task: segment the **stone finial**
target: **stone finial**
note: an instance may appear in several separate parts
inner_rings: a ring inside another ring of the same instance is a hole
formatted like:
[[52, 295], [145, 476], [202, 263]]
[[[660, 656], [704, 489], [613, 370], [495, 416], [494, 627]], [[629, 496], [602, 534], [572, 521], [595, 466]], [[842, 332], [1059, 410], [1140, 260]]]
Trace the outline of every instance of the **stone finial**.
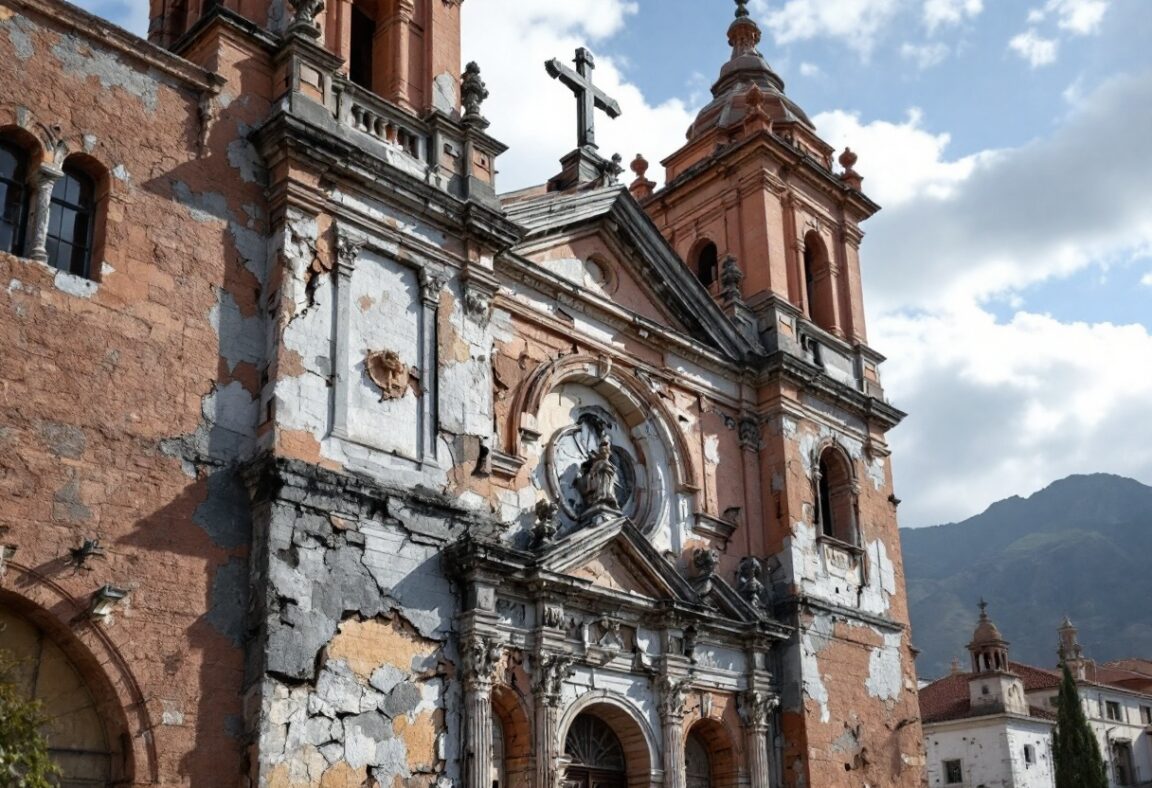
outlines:
[[727, 255], [722, 263], [719, 277], [722, 299], [726, 304], [741, 298], [741, 286], [744, 279], [744, 275], [734, 255]]
[[861, 187], [863, 178], [855, 171], [854, 167], [858, 160], [858, 155], [847, 146], [838, 158], [840, 165], [844, 168], [844, 172], [840, 176], [841, 180], [853, 188], [859, 190]]
[[320, 34], [320, 27], [317, 18], [325, 9], [325, 0], [288, 0], [293, 12], [293, 17], [288, 29], [289, 33], [301, 34], [311, 38], [318, 38]]
[[472, 61], [467, 64], [461, 79], [461, 99], [464, 111], [464, 120], [469, 121], [482, 121], [486, 124], [480, 112], [481, 103], [489, 97], [489, 93], [484, 82], [481, 77], [480, 68], [476, 62]]
[[736, 8], [735, 17], [739, 19], [750, 16], [746, 0], [736, 0], [737, 10]]
[[630, 165], [630, 169], [636, 176], [629, 188], [633, 196], [639, 201], [651, 196], [657, 183], [646, 178], [646, 174], [649, 168], [649, 162], [644, 158], [642, 154], [637, 153]]
[[728, 44], [733, 47], [732, 57], [735, 58], [743, 55], [755, 53], [756, 47], [761, 41], [761, 33], [758, 24], [750, 17], [745, 0], [737, 0], [737, 8], [735, 20], [730, 25], [728, 31]]

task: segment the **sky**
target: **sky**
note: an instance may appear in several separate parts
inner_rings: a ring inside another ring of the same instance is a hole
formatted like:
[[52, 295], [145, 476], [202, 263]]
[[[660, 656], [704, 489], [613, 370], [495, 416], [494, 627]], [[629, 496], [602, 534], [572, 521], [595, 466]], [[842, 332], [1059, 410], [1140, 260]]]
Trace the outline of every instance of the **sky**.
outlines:
[[[888, 399], [910, 416], [889, 435], [902, 527], [959, 521], [1012, 494], [1026, 495], [1072, 473], [1112, 472], [1152, 484], [1152, 46], [1152, 0], [749, 0], [750, 10], [764, 32], [760, 50], [829, 143], [857, 151], [865, 191], [884, 208], [865, 224], [862, 260], [870, 345], [888, 358], [881, 371]], [[553, 56], [569, 61], [578, 45], [596, 53], [596, 80], [624, 110], [619, 120], [597, 119], [601, 153], [642, 154], [653, 164], [647, 176], [662, 181], [661, 160], [676, 149], [729, 54], [725, 32], [736, 6], [724, 0], [468, 0], [463, 5], [463, 58], [478, 61], [491, 95], [483, 107], [493, 135], [511, 147], [498, 162], [501, 191], [542, 182], [559, 171], [558, 159], [575, 145], [575, 107], [571, 92], [548, 78], [542, 64]], [[146, 29], [145, 0], [84, 0], [83, 6], [139, 33]]]

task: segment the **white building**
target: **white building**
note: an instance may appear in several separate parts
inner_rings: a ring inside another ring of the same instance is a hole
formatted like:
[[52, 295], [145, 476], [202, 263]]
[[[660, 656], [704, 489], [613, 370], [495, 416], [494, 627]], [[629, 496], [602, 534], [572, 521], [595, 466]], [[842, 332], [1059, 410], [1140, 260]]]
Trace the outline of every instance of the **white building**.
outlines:
[[[1008, 643], [988, 616], [982, 601], [980, 619], [968, 648], [972, 658], [972, 672], [962, 672], [956, 662], [951, 674], [920, 689], [920, 703], [925, 735], [928, 786], [934, 788], [1051, 788], [1055, 785], [1052, 742], [1061, 672], [1014, 663], [1008, 659]], [[1152, 660], [1129, 660], [1099, 665], [1083, 657], [1074, 626], [1066, 619], [1060, 630], [1060, 656], [1075, 676], [1084, 708], [1108, 766], [1109, 786], [1152, 786]]]

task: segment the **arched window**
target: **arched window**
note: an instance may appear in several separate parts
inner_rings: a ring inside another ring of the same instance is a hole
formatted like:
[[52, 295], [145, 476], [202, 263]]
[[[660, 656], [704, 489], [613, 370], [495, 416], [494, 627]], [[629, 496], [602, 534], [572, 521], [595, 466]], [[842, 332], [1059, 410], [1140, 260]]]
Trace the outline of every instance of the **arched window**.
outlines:
[[375, 73], [376, 39], [378, 30], [377, 19], [378, 0], [356, 0], [351, 7], [351, 13], [349, 53], [349, 78], [355, 83], [369, 90], [380, 92], [382, 86], [375, 83], [374, 77]]
[[712, 788], [712, 767], [707, 746], [698, 734], [690, 732], [685, 743], [686, 788]]
[[618, 737], [609, 725], [594, 715], [585, 713], [576, 717], [569, 729], [565, 743], [565, 753], [572, 761], [568, 768], [564, 785], [573, 788], [621, 788], [627, 783], [626, 764], [624, 749]]
[[28, 154], [16, 145], [0, 140], [0, 251], [16, 254], [21, 254], [23, 250], [25, 228], [27, 223], [28, 207], [27, 179], [28, 175]]
[[835, 298], [827, 250], [817, 231], [811, 230], [804, 236], [803, 256], [805, 291], [809, 318], [821, 328], [831, 331], [835, 328], [834, 302]]
[[64, 175], [54, 184], [51, 198], [46, 246], [48, 264], [58, 269], [92, 279], [92, 258], [96, 205], [96, 181], [79, 166], [66, 162], [63, 169]]
[[697, 250], [695, 262], [695, 271], [698, 279], [705, 287], [709, 287], [716, 281], [718, 274], [718, 253], [716, 245], [711, 242], [707, 242]]
[[858, 540], [854, 486], [849, 461], [843, 453], [837, 449], [830, 447], [823, 451], [819, 458], [818, 471], [818, 483], [817, 520], [822, 534], [848, 544], [857, 544]]

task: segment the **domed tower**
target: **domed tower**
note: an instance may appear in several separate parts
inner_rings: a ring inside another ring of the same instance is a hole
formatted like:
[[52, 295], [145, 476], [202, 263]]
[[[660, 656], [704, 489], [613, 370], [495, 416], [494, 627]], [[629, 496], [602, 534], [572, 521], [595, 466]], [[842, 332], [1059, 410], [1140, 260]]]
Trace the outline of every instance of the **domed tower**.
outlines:
[[972, 672], [969, 682], [972, 709], [985, 708], [990, 713], [1002, 711], [1019, 714], [1027, 714], [1028, 710], [1021, 679], [1010, 669], [1008, 643], [987, 613], [987, 602], [980, 600], [980, 616], [971, 641], [967, 647], [972, 657]]
[[1058, 649], [1059, 665], [1066, 665], [1075, 679], [1084, 681], [1085, 675], [1085, 663], [1082, 648], [1078, 641], [1078, 630], [1066, 615], [1058, 631], [1060, 644]]
[[867, 784], [914, 788], [921, 785], [921, 732], [903, 572], [886, 435], [905, 415], [885, 401], [879, 373], [882, 357], [867, 345], [860, 266], [861, 223], [880, 209], [862, 191], [854, 154], [846, 150], [840, 156], [820, 137], [810, 116], [785, 92], [785, 83], [761, 52], [762, 32], [742, 0], [726, 30], [731, 52], [712, 87], [712, 98], [687, 130], [685, 144], [665, 159], [666, 186], [653, 192], [639, 157], [632, 192], [690, 269], [763, 356], [741, 392], [740, 440], [747, 453], [745, 472], [757, 488], [744, 515], [750, 526], [747, 549], [769, 568], [776, 616], [795, 630], [775, 670], [781, 696], [774, 755], [782, 786]]

